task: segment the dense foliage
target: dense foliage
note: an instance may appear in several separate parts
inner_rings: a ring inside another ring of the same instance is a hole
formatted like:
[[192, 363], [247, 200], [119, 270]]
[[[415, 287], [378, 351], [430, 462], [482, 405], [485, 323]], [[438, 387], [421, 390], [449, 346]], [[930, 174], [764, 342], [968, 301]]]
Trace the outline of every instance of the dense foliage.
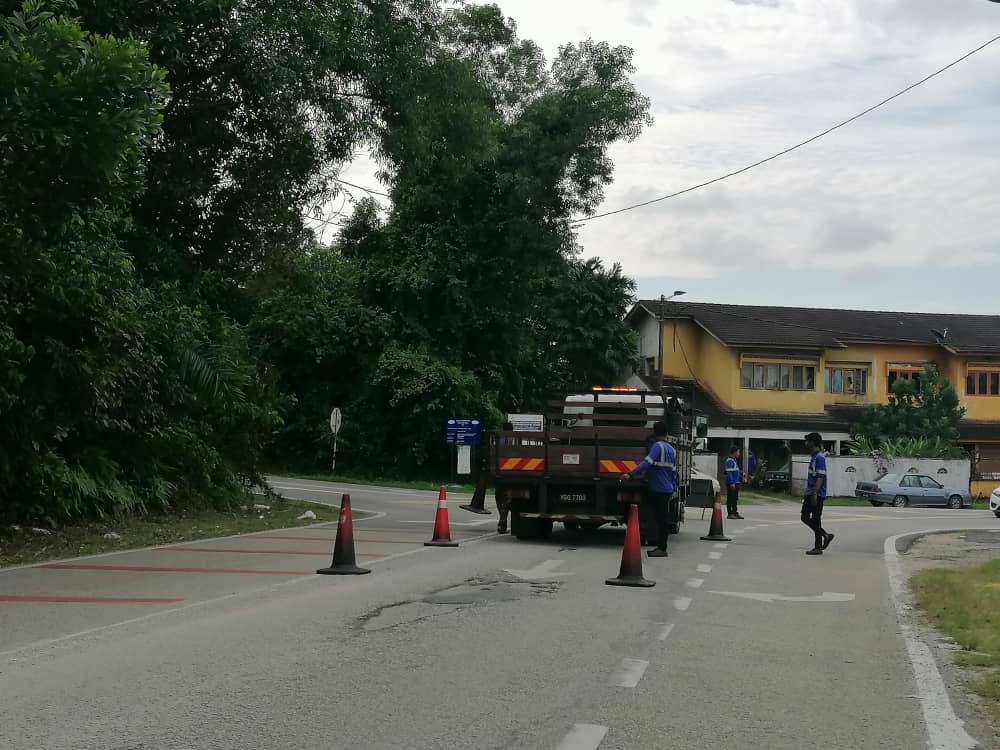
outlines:
[[[224, 0], [157, 3], [146, 0], [0, 0], [0, 325], [0, 519], [56, 523], [80, 515], [116, 514], [192, 502], [228, 502], [259, 479], [262, 464], [320, 468], [329, 458], [327, 415], [334, 404], [345, 411], [341, 465], [354, 472], [417, 474], [444, 470], [443, 422], [448, 415], [475, 415], [495, 424], [505, 411], [537, 408], [551, 391], [610, 380], [629, 364], [635, 344], [622, 319], [635, 287], [620, 271], [580, 257], [570, 217], [593, 210], [613, 173], [607, 147], [636, 137], [649, 120], [649, 103], [630, 83], [631, 50], [592, 41], [565, 45], [551, 62], [494, 6], [447, 6], [436, 0]], [[390, 199], [354, 202], [330, 245], [318, 243], [307, 218], [347, 199], [337, 175], [361, 149], [375, 156]]]

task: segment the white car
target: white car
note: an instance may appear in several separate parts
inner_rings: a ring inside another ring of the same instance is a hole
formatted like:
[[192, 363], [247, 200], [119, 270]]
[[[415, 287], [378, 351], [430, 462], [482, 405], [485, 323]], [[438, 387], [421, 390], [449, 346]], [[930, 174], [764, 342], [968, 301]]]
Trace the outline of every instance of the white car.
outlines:
[[989, 499], [989, 509], [1000, 519], [1000, 487], [998, 487], [993, 490]]

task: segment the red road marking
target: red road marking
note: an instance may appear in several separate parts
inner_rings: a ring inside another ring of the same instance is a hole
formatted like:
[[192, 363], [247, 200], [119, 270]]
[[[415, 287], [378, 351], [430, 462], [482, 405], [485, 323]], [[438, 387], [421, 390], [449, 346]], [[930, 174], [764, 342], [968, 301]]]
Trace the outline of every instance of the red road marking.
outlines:
[[[277, 540], [307, 541], [326, 542], [335, 541], [337, 537], [305, 536], [289, 536], [267, 535], [255, 535], [243, 537], [256, 541], [272, 539]], [[355, 541], [360, 542], [384, 544], [409, 544], [416, 545], [420, 543], [419, 540], [394, 540], [372, 539], [361, 538], [356, 531], [355, 534]]]
[[174, 604], [185, 601], [181, 598], [131, 598], [109, 597], [82, 597], [60, 596], [22, 596], [0, 595], [0, 603], [86, 603], [109, 604]]
[[[164, 548], [157, 548], [156, 551], [167, 552], [196, 552], [219, 553], [248, 554], [265, 554], [330, 556], [331, 552], [307, 551], [277, 550], [241, 549], [217, 548], [195, 547], [166, 547]], [[355, 556], [362, 557], [383, 557], [383, 555], [371, 553], [367, 554], [361, 554], [359, 553]]]
[[189, 573], [220, 574], [238, 574], [284, 576], [295, 576], [306, 575], [314, 571], [287, 571], [199, 568], [110, 565], [64, 564], [45, 564], [34, 567], [41, 569], [100, 571], [146, 572]]

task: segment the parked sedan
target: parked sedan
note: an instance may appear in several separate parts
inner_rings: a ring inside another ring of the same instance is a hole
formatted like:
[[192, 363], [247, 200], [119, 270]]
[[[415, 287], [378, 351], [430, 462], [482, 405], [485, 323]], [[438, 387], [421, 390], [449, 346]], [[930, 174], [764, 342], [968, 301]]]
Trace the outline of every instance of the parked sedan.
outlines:
[[1000, 487], [998, 487], [993, 490], [989, 499], [989, 509], [1000, 519]]
[[857, 482], [855, 496], [870, 501], [873, 506], [882, 506], [888, 504], [898, 507], [905, 507], [910, 505], [935, 506], [945, 506], [950, 508], [959, 509], [973, 501], [967, 489], [953, 488], [946, 487], [930, 476], [915, 474], [887, 474], [873, 482]]

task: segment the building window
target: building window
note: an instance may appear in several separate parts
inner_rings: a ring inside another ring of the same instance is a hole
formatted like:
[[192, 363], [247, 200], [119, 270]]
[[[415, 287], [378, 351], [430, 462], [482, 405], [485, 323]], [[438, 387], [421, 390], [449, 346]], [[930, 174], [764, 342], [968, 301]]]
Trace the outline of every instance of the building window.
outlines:
[[966, 391], [967, 395], [986, 396], [1000, 396], [1000, 372], [974, 371], [970, 371], [967, 376]]
[[923, 370], [909, 367], [903, 368], [890, 368], [888, 372], [888, 388], [891, 393], [893, 384], [899, 379], [908, 380], [912, 380], [919, 383]]
[[815, 370], [814, 366], [798, 365], [788, 365], [776, 363], [746, 363], [741, 366], [740, 375], [740, 385], [741, 389], [815, 391]]
[[824, 375], [824, 389], [826, 393], [857, 395], [866, 395], [868, 374], [866, 368], [826, 368]]

